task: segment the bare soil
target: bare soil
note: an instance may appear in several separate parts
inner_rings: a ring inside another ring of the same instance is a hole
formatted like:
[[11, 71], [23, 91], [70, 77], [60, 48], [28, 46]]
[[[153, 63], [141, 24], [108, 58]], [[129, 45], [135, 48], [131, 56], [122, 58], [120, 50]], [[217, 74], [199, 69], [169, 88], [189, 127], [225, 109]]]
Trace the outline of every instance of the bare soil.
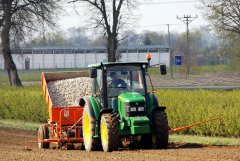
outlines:
[[107, 153], [101, 151], [91, 152], [87, 152], [84, 150], [72, 150], [58, 149], [54, 148], [43, 150], [38, 148], [37, 143], [29, 143], [29, 141], [37, 140], [37, 132], [16, 129], [0, 128], [0, 161], [19, 160], [42, 160], [40, 161], [49, 160], [84, 160], [88, 161], [98, 160], [103, 161], [107, 160], [130, 161], [142, 161], [149, 160], [153, 161], [162, 160], [202, 160], [240, 160], [240, 146], [204, 146], [196, 144], [192, 144], [170, 143], [170, 148], [166, 150], [154, 150], [150, 149], [148, 150], [126, 149], [122, 149], [118, 151]]

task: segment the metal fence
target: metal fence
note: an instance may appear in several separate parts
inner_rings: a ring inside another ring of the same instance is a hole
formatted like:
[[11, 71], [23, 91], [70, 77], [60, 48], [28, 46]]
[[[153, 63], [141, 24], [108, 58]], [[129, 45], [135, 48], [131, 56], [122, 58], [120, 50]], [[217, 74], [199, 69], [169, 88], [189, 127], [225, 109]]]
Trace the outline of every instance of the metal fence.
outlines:
[[[105, 47], [85, 48], [58, 47], [49, 47], [47, 48], [45, 47], [43, 48], [24, 49], [18, 50], [12, 50], [12, 56], [14, 61], [18, 69], [40, 69], [63, 68], [86, 68], [90, 64], [102, 62], [107, 61], [107, 52]], [[141, 46], [137, 47], [119, 47], [117, 52], [118, 62], [128, 62], [145, 61], [145, 57], [148, 52], [152, 55], [152, 59], [151, 64], [157, 64], [161, 63], [169, 66], [170, 61], [169, 52], [169, 48], [164, 46]], [[2, 54], [0, 56], [0, 69], [4, 69], [4, 62]]]

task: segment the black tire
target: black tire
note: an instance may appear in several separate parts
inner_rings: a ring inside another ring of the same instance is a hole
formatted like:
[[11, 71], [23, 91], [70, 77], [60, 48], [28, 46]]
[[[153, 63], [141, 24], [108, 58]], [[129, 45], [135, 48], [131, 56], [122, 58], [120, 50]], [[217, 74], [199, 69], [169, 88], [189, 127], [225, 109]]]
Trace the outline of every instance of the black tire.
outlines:
[[103, 151], [108, 152], [110, 152], [114, 150], [117, 150], [119, 145], [119, 136], [118, 132], [119, 128], [118, 120], [116, 116], [116, 114], [106, 113], [108, 114], [103, 114], [101, 117], [100, 127], [101, 139], [101, 140]]
[[69, 150], [73, 150], [74, 148], [74, 147], [73, 143], [66, 143], [66, 149]]
[[142, 137], [141, 138], [138, 144], [138, 147], [141, 149], [151, 149], [152, 147], [152, 134], [144, 134], [140, 136]]
[[154, 111], [153, 114], [153, 118], [152, 116], [154, 128], [153, 133], [152, 142], [153, 144], [153, 148], [158, 149], [167, 149], [168, 147], [169, 134], [168, 127], [168, 121], [166, 113], [163, 111]]
[[84, 146], [86, 151], [90, 151], [99, 150], [100, 144], [100, 142], [98, 138], [94, 138], [95, 129], [96, 125], [96, 120], [92, 117], [87, 103], [86, 102], [83, 113], [82, 130], [84, 142]]
[[[38, 141], [46, 139], [49, 139], [49, 130], [47, 125], [45, 124], [41, 124], [43, 125], [40, 125], [38, 132]], [[39, 142], [38, 145], [39, 148], [42, 149], [48, 149], [50, 145], [50, 143], [48, 142]]]

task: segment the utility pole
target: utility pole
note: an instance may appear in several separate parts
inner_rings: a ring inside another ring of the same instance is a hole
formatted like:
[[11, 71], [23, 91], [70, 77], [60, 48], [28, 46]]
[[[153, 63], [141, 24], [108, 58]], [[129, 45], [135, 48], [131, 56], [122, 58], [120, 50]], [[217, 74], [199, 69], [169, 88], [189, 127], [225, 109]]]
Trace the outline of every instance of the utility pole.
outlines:
[[168, 43], [169, 47], [170, 61], [170, 67], [171, 75], [171, 79], [173, 79], [173, 63], [172, 62], [173, 60], [171, 48], [171, 44], [170, 35], [169, 24], [167, 24], [168, 30]]
[[[189, 24], [197, 18], [198, 18], [197, 14], [195, 17], [193, 17], [190, 15], [185, 15], [182, 17], [178, 17], [177, 15], [177, 19], [181, 20], [182, 22], [186, 24], [186, 28], [187, 32], [186, 30], [187, 38], [186, 42], [187, 44], [187, 53], [186, 53], [189, 58], [190, 58], [189, 55], [190, 54], [189, 51]], [[190, 71], [190, 66], [191, 65], [187, 64], [187, 77], [189, 77]]]

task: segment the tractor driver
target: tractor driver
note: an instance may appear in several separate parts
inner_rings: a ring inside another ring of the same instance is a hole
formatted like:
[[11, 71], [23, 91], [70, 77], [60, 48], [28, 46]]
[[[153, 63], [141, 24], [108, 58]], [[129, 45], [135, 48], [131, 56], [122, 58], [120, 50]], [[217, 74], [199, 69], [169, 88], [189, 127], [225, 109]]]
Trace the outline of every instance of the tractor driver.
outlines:
[[111, 81], [111, 85], [110, 83], [109, 87], [127, 87], [127, 85], [124, 80], [120, 79], [118, 79], [117, 74], [115, 72], [111, 72], [110, 75], [110, 76], [112, 80]]

